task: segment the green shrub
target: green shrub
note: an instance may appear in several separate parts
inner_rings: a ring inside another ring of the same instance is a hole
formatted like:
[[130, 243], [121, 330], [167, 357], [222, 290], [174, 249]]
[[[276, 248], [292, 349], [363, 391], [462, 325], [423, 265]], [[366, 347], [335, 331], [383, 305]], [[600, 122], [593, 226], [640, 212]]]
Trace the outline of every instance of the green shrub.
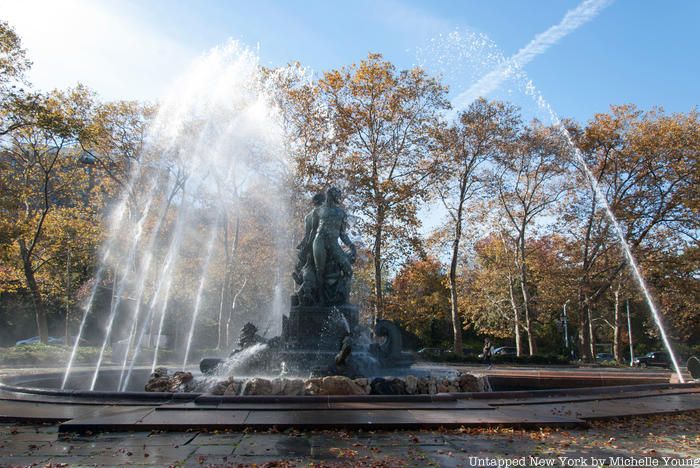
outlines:
[[[59, 345], [48, 345], [37, 343], [4, 348], [0, 348], [0, 365], [7, 366], [40, 366], [53, 367], [66, 365], [70, 357], [72, 351], [72, 347]], [[96, 362], [100, 351], [100, 347], [78, 347], [76, 353], [74, 361], [75, 364], [91, 364]], [[112, 351], [108, 348], [105, 352], [104, 360], [108, 361]]]

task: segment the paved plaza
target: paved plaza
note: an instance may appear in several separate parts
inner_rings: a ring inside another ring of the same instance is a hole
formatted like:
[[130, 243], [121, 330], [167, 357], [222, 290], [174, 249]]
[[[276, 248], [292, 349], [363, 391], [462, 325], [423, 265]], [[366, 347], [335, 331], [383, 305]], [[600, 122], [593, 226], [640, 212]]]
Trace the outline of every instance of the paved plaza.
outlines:
[[528, 465], [549, 460], [555, 466], [592, 466], [595, 460], [620, 461], [625, 466], [678, 466], [682, 463], [696, 466], [700, 461], [700, 411], [669, 416], [654, 416], [591, 422], [588, 428], [543, 428], [526, 430], [507, 428], [478, 428], [424, 431], [299, 431], [295, 430], [255, 432], [141, 432], [82, 434], [58, 434], [58, 425], [2, 425], [0, 446], [0, 466], [112, 466], [135, 465], [175, 466], [317, 466], [368, 466], [383, 467], [406, 466], [497, 466], [499, 459], [502, 467], [508, 461], [515, 465], [524, 462]]

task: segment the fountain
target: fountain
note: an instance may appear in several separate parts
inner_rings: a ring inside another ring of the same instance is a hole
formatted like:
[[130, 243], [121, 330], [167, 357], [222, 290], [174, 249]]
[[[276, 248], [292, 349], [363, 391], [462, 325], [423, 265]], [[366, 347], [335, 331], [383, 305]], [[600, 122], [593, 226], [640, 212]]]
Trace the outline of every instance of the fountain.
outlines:
[[[385, 319], [370, 326], [360, 324], [358, 307], [348, 301], [356, 250], [346, 231], [347, 214], [341, 206], [341, 192], [334, 188], [314, 196], [304, 221], [303, 238], [296, 248], [292, 277], [296, 285], [287, 314], [283, 313], [286, 288], [281, 278], [293, 265], [286, 265], [291, 237], [283, 188], [287, 170], [285, 137], [269, 80], [261, 71], [255, 54], [234, 42], [201, 58], [175, 85], [159, 108], [140, 164], [135, 165], [113, 218], [96, 284], [110, 273], [114, 292], [97, 363], [92, 375], [90, 389], [95, 390], [108, 346], [121, 343], [120, 370], [115, 390], [125, 391], [130, 388], [133, 373], [146, 360], [152, 374], [159, 365], [165, 326], [172, 311], [172, 296], [183, 293], [175, 282], [192, 273], [193, 295], [187, 299], [192, 306], [186, 317], [186, 337], [180, 357], [183, 371], [187, 369], [201, 313], [211, 308], [211, 292], [222, 280], [220, 259], [222, 255], [219, 230], [233, 205], [240, 212], [248, 203], [277, 222], [269, 231], [268, 247], [274, 249], [272, 273], [258, 280], [254, 287], [268, 287], [270, 317], [255, 317], [252, 321], [265, 327], [264, 336], [271, 328], [281, 331], [277, 337], [241, 341], [228, 358], [205, 358], [199, 363], [202, 373], [229, 373], [241, 365], [252, 375], [265, 374], [376, 376], [389, 368], [409, 367], [413, 359], [401, 351], [401, 330]], [[481, 62], [496, 62], [500, 81], [523, 74], [518, 64], [507, 61], [487, 39], [479, 35], [467, 51], [472, 57], [482, 47]], [[670, 345], [619, 225], [607, 204], [605, 210], [620, 239], [622, 248], [644, 293], [669, 351]], [[525, 88], [559, 128], [578, 159], [586, 165], [556, 115], [531, 84]], [[131, 313], [121, 319], [128, 334], [120, 343], [114, 336], [124, 297], [135, 298]], [[61, 386], [65, 389], [72, 370], [73, 356], [83, 332], [86, 317], [93, 312], [93, 290]], [[253, 359], [257, 366], [250, 366], [249, 348], [262, 343], [267, 346], [259, 351], [266, 359]], [[192, 242], [200, 246], [192, 264], [187, 250]], [[268, 192], [264, 197], [253, 197], [254, 190], [263, 185]], [[674, 354], [670, 352], [680, 382], [682, 378]], [[286, 68], [276, 73], [300, 73], [297, 68]], [[225, 293], [222, 285], [222, 312]]]
[[[313, 197], [303, 223], [303, 237], [293, 250], [285, 181], [289, 171], [285, 148], [285, 136], [270, 88], [254, 53], [233, 42], [201, 58], [176, 84], [160, 105], [139, 164], [133, 165], [123, 192], [114, 209], [96, 275], [65, 372], [3, 377], [0, 394], [25, 402], [35, 395], [51, 395], [49, 404], [64, 405], [76, 420], [92, 410], [98, 418], [106, 405], [124, 406], [125, 424], [109, 422], [66, 423], [65, 431], [83, 427], [133, 430], [153, 412], [162, 415], [153, 428], [191, 427], [189, 420], [177, 422], [174, 411], [196, 411], [196, 418], [203, 427], [281, 426], [298, 424], [283, 418], [285, 412], [266, 412], [264, 422], [229, 417], [233, 412], [258, 411], [271, 402], [285, 410], [318, 413], [338, 403], [333, 423], [364, 426], [380, 422], [389, 426], [399, 422], [381, 419], [395, 410], [411, 425], [458, 425], [470, 420], [466, 410], [492, 410], [498, 405], [519, 405], [529, 397], [536, 406], [542, 396], [595, 395], [587, 398], [618, 399], [621, 391], [650, 392], [649, 399], [664, 391], [697, 393], [696, 387], [670, 384], [664, 373], [551, 372], [525, 369], [487, 375], [448, 367], [416, 366], [411, 356], [402, 352], [401, 329], [387, 319], [363, 325], [357, 305], [351, 303], [350, 290], [357, 247], [347, 232], [348, 214], [342, 206], [342, 193], [334, 186]], [[97, 312], [98, 287], [107, 282], [113, 290], [95, 368], [75, 369], [74, 360], [89, 317]], [[197, 348], [197, 336], [214, 309], [219, 313], [219, 356], [201, 359], [198, 372], [190, 364]], [[232, 274], [228, 259], [263, 252], [267, 263], [229, 289], [229, 303], [222, 283]], [[235, 306], [243, 289], [263, 292], [255, 311], [269, 311], [266, 316], [239, 314]], [[604, 206], [653, 313], [659, 318], [609, 206]], [[508, 419], [498, 410], [476, 416], [481, 423], [520, 422], [524, 416], [516, 412]], [[182, 324], [181, 349], [169, 349], [168, 324]], [[230, 350], [228, 327], [243, 326], [235, 350]], [[245, 233], [255, 239], [236, 251], [242, 214]], [[581, 422], [550, 412], [538, 422]], [[178, 371], [171, 374], [164, 366], [165, 354], [174, 352]], [[221, 402], [230, 405], [226, 418], [213, 414]], [[536, 101], [558, 124], [558, 119], [540, 95]], [[235, 218], [235, 243], [227, 230], [230, 216]], [[104, 364], [111, 345], [114, 368]], [[367, 411], [357, 420], [353, 410]], [[284, 279], [290, 271], [294, 286]], [[298, 73], [291, 67], [278, 73]], [[663, 326], [657, 322], [669, 350]], [[574, 155], [580, 157], [566, 133]], [[487, 405], [481, 401], [495, 400], [502, 402]]]
[[[255, 54], [233, 42], [201, 58], [175, 85], [158, 110], [141, 163], [133, 166], [120, 202], [115, 209], [96, 281], [81, 322], [79, 336], [83, 336], [86, 319], [93, 311], [93, 302], [99, 281], [112, 275], [113, 293], [99, 357], [91, 378], [90, 390], [96, 390], [108, 345], [116, 343], [114, 325], [121, 319], [127, 332], [119, 362], [119, 376], [114, 389], [124, 392], [133, 387], [132, 377], [145, 358], [151, 373], [155, 372], [164, 343], [162, 333], [172, 311], [171, 296], [182, 292], [175, 283], [179, 277], [193, 271], [191, 309], [186, 317], [186, 337], [180, 357], [183, 371], [187, 369], [200, 316], [208, 307], [208, 288], [222, 279], [215, 273], [221, 253], [218, 230], [226, 209], [213, 202], [217, 197], [240, 207], [242, 198], [254, 188], [253, 178], [271, 190], [261, 208], [278, 221], [270, 245], [275, 248], [273, 274], [268, 276], [271, 319], [257, 318], [257, 325], [281, 330], [278, 337], [252, 340], [242, 339], [228, 358], [204, 358], [199, 365], [202, 372], [226, 375], [245, 367], [249, 375], [263, 374], [377, 376], [392, 368], [406, 367], [413, 361], [401, 351], [401, 332], [392, 322], [380, 321], [371, 327], [360, 324], [358, 307], [348, 301], [356, 248], [346, 233], [347, 214], [341, 206], [340, 193], [335, 187], [314, 196], [304, 221], [303, 240], [296, 246], [293, 278], [296, 285], [287, 314], [283, 314], [285, 287], [280, 277], [292, 230], [286, 220], [283, 185], [287, 165], [279, 116], [268, 83], [262, 75]], [[509, 65], [484, 37], [472, 41], [476, 47], [486, 47], [486, 62], [496, 60], [505, 78], [523, 73], [519, 67]], [[557, 125], [558, 117], [531, 85], [525, 88]], [[621, 238], [624, 251], [655, 315], [659, 319], [632, 257]], [[187, 243], [199, 238], [201, 246], [193, 264], [188, 260]], [[79, 338], [66, 368], [61, 387], [67, 387]], [[120, 307], [125, 297], [134, 298], [134, 305], [125, 320]], [[610, 210], [605, 208], [619, 236], [621, 230]], [[225, 200], [228, 189], [233, 188], [235, 200]], [[568, 137], [574, 155], [581, 156]], [[668, 347], [665, 331], [660, 325], [661, 335]], [[261, 197], [251, 201], [259, 205]]]
[[[245, 364], [246, 372], [309, 374], [360, 377], [375, 375], [381, 367], [407, 367], [413, 362], [412, 356], [402, 352], [401, 333], [396, 325], [386, 320], [379, 321], [373, 332], [368, 327], [360, 325], [358, 306], [349, 303], [352, 268], [356, 255], [356, 247], [347, 234], [347, 215], [341, 204], [341, 191], [332, 186], [324, 193], [316, 194], [312, 199], [312, 208], [304, 220], [304, 237], [296, 248], [297, 263], [292, 274], [297, 287], [291, 299], [289, 314], [282, 316], [282, 335], [266, 341], [256, 334], [258, 328], [248, 323], [242, 330], [238, 348], [232, 352], [228, 359], [206, 358], [201, 361], [200, 368], [203, 373], [225, 375]], [[264, 359], [258, 358], [255, 366], [250, 365], [249, 350], [266, 342]], [[370, 343], [366, 338], [372, 335], [381, 336], [381, 342]], [[345, 245], [348, 251], [340, 247], [339, 240]]]

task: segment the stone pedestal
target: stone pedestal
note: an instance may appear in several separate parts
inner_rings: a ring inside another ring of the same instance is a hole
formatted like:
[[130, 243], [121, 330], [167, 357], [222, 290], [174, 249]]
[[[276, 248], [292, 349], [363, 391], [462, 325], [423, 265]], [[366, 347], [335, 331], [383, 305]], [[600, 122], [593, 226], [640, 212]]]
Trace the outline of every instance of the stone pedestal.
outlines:
[[340, 306], [309, 306], [293, 305], [290, 309], [289, 316], [283, 318], [283, 340], [288, 350], [328, 351], [337, 352], [340, 348], [343, 337], [356, 331], [359, 321], [359, 312], [356, 305], [347, 304]]

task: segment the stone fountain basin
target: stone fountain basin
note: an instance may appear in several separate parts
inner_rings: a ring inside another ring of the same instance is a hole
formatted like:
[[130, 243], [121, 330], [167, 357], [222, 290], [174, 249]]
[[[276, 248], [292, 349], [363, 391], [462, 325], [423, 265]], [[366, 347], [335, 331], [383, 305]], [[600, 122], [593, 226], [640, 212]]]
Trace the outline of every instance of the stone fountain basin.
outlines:
[[121, 370], [117, 369], [104, 369], [99, 372], [94, 391], [89, 389], [93, 376], [93, 371], [76, 370], [71, 373], [64, 389], [60, 389], [65, 375], [61, 372], [50, 372], [20, 373], [13, 375], [5, 375], [0, 378], [0, 390], [16, 394], [41, 395], [78, 399], [83, 398], [89, 399], [128, 400], [146, 400], [171, 399], [174, 395], [170, 393], [144, 392], [144, 386], [150, 375], [150, 369], [134, 369], [126, 392], [117, 391]]
[[[516, 381], [521, 383], [520, 390], [506, 390], [496, 387], [497, 391], [402, 395], [313, 395], [293, 396], [271, 395], [215, 395], [211, 393], [140, 392], [141, 385], [150, 375], [150, 369], [138, 369], [133, 376], [132, 391], [116, 392], [120, 369], [105, 369], [100, 373], [95, 391], [87, 390], [93, 373], [86, 369], [75, 370], [66, 390], [59, 390], [64, 372], [54, 371], [18, 372], [0, 377], [0, 419], [7, 421], [58, 422], [60, 432], [133, 431], [156, 430], [160, 431], [265, 429], [289, 427], [323, 429], [335, 428], [402, 429], [504, 425], [528, 427], [585, 425], [588, 419], [686, 411], [700, 409], [700, 384], [668, 384], [668, 373], [599, 372], [589, 370], [503, 369], [491, 369], [489, 376], [510, 382], [510, 389]], [[433, 374], [466, 369], [428, 367], [423, 369]], [[561, 386], [544, 389], [543, 385], [555, 383]], [[666, 383], [654, 383], [665, 379]]]
[[[584, 425], [590, 419], [688, 411], [700, 409], [700, 384], [642, 383], [641, 379], [632, 385], [544, 390], [526, 390], [418, 395], [248, 396], [130, 391], [112, 392], [119, 380], [119, 369], [107, 370], [98, 379], [98, 391], [85, 390], [92, 378], [92, 371], [76, 370], [67, 390], [59, 390], [63, 375], [61, 371], [6, 375], [0, 384], [0, 419], [7, 421], [51, 422], [59, 424], [59, 432], [93, 433], [97, 431], [153, 431], [283, 429], [291, 427], [299, 429], [413, 429], [417, 428], [502, 426], [531, 427]], [[509, 373], [524, 382], [515, 372], [539, 376], [542, 383], [548, 371], [541, 369], [498, 369], [498, 373]], [[576, 372], [559, 370], [560, 376], [570, 375], [572, 384], [580, 385], [595, 374], [587, 371]], [[134, 375], [134, 387], [150, 376], [150, 369], [142, 369]], [[636, 373], [640, 376], [650, 376], [654, 374]]]
[[[120, 369], [104, 369], [99, 372], [94, 391], [89, 389], [94, 372], [87, 370], [76, 370], [71, 373], [65, 389], [61, 390], [63, 372], [45, 372], [9, 374], [0, 377], [0, 390], [17, 396], [26, 395], [41, 395], [74, 400], [147, 401], [170, 400], [175, 399], [189, 401], [209, 394], [200, 392], [145, 392], [144, 387], [150, 375], [150, 369], [140, 368], [134, 370], [126, 392], [116, 391], [120, 375]], [[545, 391], [616, 386], [633, 386], [668, 383], [669, 374], [664, 372], [622, 372], [574, 370], [524, 369], [499, 369], [484, 371], [491, 389], [494, 393], [533, 391]], [[456, 371], [451, 368], [427, 368], [410, 369], [409, 374], [424, 376], [428, 374], [446, 376]], [[251, 395], [239, 398], [259, 398], [259, 396]], [[202, 376], [198, 373], [193, 371], [195, 378]], [[281, 395], [270, 395], [271, 397], [285, 398]], [[295, 398], [312, 398], [306, 395]], [[398, 372], [392, 375], [402, 375]]]

